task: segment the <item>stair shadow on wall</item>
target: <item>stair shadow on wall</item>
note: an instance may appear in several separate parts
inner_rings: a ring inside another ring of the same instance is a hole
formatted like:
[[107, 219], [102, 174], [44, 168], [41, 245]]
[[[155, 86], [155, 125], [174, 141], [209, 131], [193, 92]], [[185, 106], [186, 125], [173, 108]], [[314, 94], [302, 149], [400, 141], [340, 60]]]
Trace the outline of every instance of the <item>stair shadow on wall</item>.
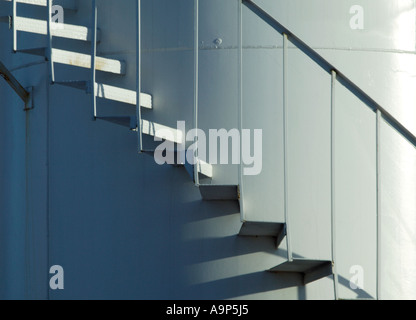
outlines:
[[[293, 288], [295, 294], [289, 295], [292, 299], [297, 292], [297, 299], [306, 299], [306, 294], [305, 287], [302, 286], [303, 279], [300, 274], [290, 273], [284, 273], [278, 274], [267, 272], [255, 272], [252, 273], [225, 278], [198, 284], [190, 286], [189, 290], [196, 292], [204, 297], [204, 299], [219, 299], [221, 300], [241, 297], [247, 295], [268, 292], [282, 289]], [[238, 291], [238, 296], [235, 295]], [[274, 300], [276, 297], [274, 294]]]
[[[198, 263], [240, 256], [248, 255], [261, 252], [280, 257], [285, 258], [286, 256], [285, 252], [281, 249], [277, 249], [275, 238], [269, 237], [243, 237], [236, 235], [229, 236], [216, 238], [205, 238], [186, 241], [184, 244], [184, 249], [191, 257], [192, 263]], [[215, 250], [211, 250], [211, 248], [215, 248]]]
[[[369, 299], [374, 300], [375, 298], [367, 292], [366, 291], [361, 289], [357, 289], [355, 290], [350, 287], [350, 280], [346, 278], [339, 275], [338, 276], [338, 281], [339, 285], [347, 288], [351, 290], [352, 292], [356, 294], [356, 297], [353, 299], [365, 299], [363, 300]], [[340, 299], [343, 299], [341, 296]]]

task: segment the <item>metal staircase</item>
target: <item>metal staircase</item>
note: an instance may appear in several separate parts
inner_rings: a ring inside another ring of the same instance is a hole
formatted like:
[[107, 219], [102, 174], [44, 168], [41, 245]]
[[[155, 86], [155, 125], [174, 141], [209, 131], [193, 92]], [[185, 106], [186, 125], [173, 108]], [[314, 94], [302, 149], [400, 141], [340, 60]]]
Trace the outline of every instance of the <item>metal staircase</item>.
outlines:
[[[379, 176], [379, 169], [380, 154], [379, 150], [380, 140], [380, 126], [381, 120], [386, 121], [414, 146], [416, 146], [416, 137], [393, 116], [351, 80], [292, 32], [280, 23], [265, 10], [251, 0], [242, 0], [239, 7], [240, 53], [240, 59], [242, 59], [242, 5], [246, 6], [254, 14], [283, 36], [283, 57], [284, 131], [285, 203], [285, 222], [272, 224], [261, 222], [245, 222], [240, 232], [241, 235], [275, 235], [278, 247], [285, 236], [287, 244], [287, 261], [270, 269], [271, 272], [293, 272], [302, 274], [305, 284], [333, 274], [334, 280], [334, 297], [338, 300], [338, 276], [335, 263], [336, 259], [335, 241], [336, 237], [335, 223], [336, 215], [334, 195], [334, 183], [335, 169], [334, 165], [335, 151], [334, 129], [335, 117], [335, 91], [336, 83], [340, 83], [355, 96], [366, 104], [376, 114], [377, 128], [377, 177]], [[304, 53], [322, 69], [331, 76], [331, 205], [332, 261], [301, 258], [294, 258], [291, 246], [290, 216], [287, 206], [288, 199], [287, 174], [288, 161], [287, 156], [287, 129], [288, 121], [287, 116], [288, 104], [287, 100], [288, 92], [287, 86], [288, 80], [288, 47], [289, 43]], [[379, 193], [380, 187], [380, 180], [377, 178], [377, 190]], [[245, 215], [242, 213], [243, 220]], [[378, 202], [380, 201], [378, 193]]]
[[[98, 116], [96, 98], [104, 99], [136, 106], [140, 108], [153, 109], [152, 96], [138, 91], [130, 90], [96, 82], [96, 71], [119, 75], [124, 75], [127, 67], [125, 61], [101, 57], [97, 57], [97, 46], [101, 38], [101, 33], [97, 26], [98, 19], [96, 1], [92, 1], [92, 26], [83, 26], [64, 24], [59, 28], [54, 28], [51, 19], [41, 20], [23, 17], [17, 15], [18, 4], [38, 6], [45, 7], [50, 18], [52, 0], [1, 0], [11, 2], [12, 12], [11, 16], [0, 17], [0, 21], [8, 23], [13, 32], [13, 52], [44, 56], [50, 65], [50, 74], [51, 84], [61, 85], [84, 91], [91, 96], [93, 119], [107, 121], [127, 127], [133, 131], [138, 131], [142, 134], [157, 137], [157, 133], [162, 130], [171, 132], [172, 142], [177, 144], [182, 143], [183, 137], [182, 133], [175, 129], [143, 119], [138, 120], [132, 116]], [[55, 80], [54, 64], [62, 64], [91, 70], [90, 80]], [[49, 47], [25, 49], [18, 49], [18, 34], [21, 32], [37, 34], [47, 36], [49, 41]], [[91, 53], [89, 54], [58, 49], [53, 47], [53, 37], [83, 41], [91, 43]], [[197, 167], [199, 172], [204, 175], [212, 175], [212, 170], [207, 163], [199, 163]], [[76, 11], [76, 1], [72, 0], [61, 1], [64, 9]], [[153, 151], [145, 150], [141, 147], [141, 152], [152, 154]]]
[[[92, 119], [107, 121], [123, 126], [138, 134], [139, 145], [138, 149], [140, 153], [153, 155], [154, 150], [145, 150], [142, 135], [165, 138], [157, 135], [161, 129], [171, 132], [171, 141], [177, 145], [184, 144], [185, 135], [181, 131], [143, 119], [141, 113], [141, 108], [153, 109], [152, 95], [141, 92], [141, 33], [140, 18], [141, 1], [137, 0], [137, 76], [136, 91], [96, 82], [96, 71], [124, 76], [127, 66], [124, 61], [96, 56], [101, 33], [97, 26], [97, 8], [96, 1], [92, 0], [92, 21], [91, 26], [66, 25], [61, 29], [52, 28], [50, 18], [43, 20], [19, 17], [17, 13], [17, 4], [41, 6], [45, 7], [49, 17], [52, 0], [1, 0], [12, 3], [12, 15], [0, 18], [0, 22], [8, 23], [13, 32], [13, 48], [14, 52], [44, 56], [50, 65], [50, 78], [52, 84], [61, 85], [84, 91], [91, 96]], [[271, 267], [269, 272], [295, 272], [303, 275], [305, 284], [330, 275], [334, 275], [334, 283], [335, 297], [337, 297], [337, 274], [334, 262], [336, 258], [334, 248], [332, 254], [332, 260], [319, 260], [293, 257], [291, 245], [290, 216], [286, 204], [285, 213], [285, 221], [273, 222], [246, 220], [243, 204], [241, 200], [244, 196], [244, 190], [242, 184], [242, 170], [240, 170], [239, 185], [226, 185], [200, 184], [200, 178], [212, 178], [215, 174], [211, 165], [200, 160], [196, 154], [196, 164], [191, 166], [180, 160], [175, 166], [185, 167], [199, 189], [203, 200], [212, 201], [240, 201], [242, 226], [239, 235], [254, 237], [274, 237], [277, 249], [285, 239], [287, 244], [287, 262]], [[305, 53], [332, 76], [332, 96], [334, 96], [335, 81], [339, 81], [369, 106], [378, 116], [378, 122], [382, 118], [399, 130], [412, 144], [416, 146], [416, 138], [392, 116], [333, 66], [251, 0], [242, 0], [240, 4], [239, 23], [240, 36], [239, 45], [241, 67], [242, 61], [242, 5], [246, 6], [283, 36], [284, 42], [284, 79], [287, 79], [287, 48], [289, 42]], [[136, 116], [100, 116], [97, 107], [97, 98], [111, 100], [117, 102], [136, 106]], [[63, 64], [91, 70], [90, 79], [76, 80], [55, 80], [54, 64]], [[17, 37], [20, 32], [32, 33], [47, 36], [49, 41], [48, 47], [19, 50]], [[91, 42], [91, 54], [56, 49], [53, 46], [53, 37]], [[198, 128], [198, 21], [198, 0], [195, 0], [195, 73], [194, 128]], [[68, 0], [63, 2], [67, 9], [76, 10], [75, 1]], [[285, 171], [287, 171], [287, 137], [285, 137]], [[242, 102], [240, 97], [240, 130], [242, 128]], [[334, 204], [332, 210], [332, 226], [335, 218]], [[287, 181], [285, 181], [285, 197], [287, 203]], [[332, 236], [334, 241], [336, 235], [333, 229]], [[287, 89], [283, 90], [287, 97]], [[288, 107], [286, 100], [284, 108]], [[240, 96], [242, 87], [240, 83]]]

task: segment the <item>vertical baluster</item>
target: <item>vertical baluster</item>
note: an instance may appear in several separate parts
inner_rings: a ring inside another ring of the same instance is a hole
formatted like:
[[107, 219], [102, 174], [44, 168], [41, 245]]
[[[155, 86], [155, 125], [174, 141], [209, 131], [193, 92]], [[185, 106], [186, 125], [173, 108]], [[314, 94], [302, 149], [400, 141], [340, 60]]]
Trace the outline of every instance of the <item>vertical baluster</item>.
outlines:
[[17, 0], [12, 0], [12, 29], [13, 45], [12, 43], [13, 48], [13, 52], [16, 53], [17, 51], [17, 29], [16, 25], [17, 15]]
[[284, 130], [284, 195], [285, 203], [284, 208], [286, 224], [286, 235], [287, 249], [288, 261], [291, 262], [293, 261], [293, 256], [291, 244], [290, 220], [289, 217], [289, 208], [288, 201], [289, 203], [288, 190], [288, 40], [288, 36], [284, 32], [283, 37], [283, 108]]
[[381, 237], [381, 126], [382, 116], [381, 111], [377, 108], [376, 117], [376, 185], [377, 183], [376, 189], [377, 195], [376, 193], [377, 201], [377, 232], [376, 230], [377, 236], [377, 251], [376, 274], [377, 274], [376, 287], [377, 300], [381, 299], [380, 298], [380, 294], [381, 290], [380, 281], [381, 275], [380, 271], [381, 263], [381, 247], [380, 243]]
[[47, 23], [47, 27], [48, 47], [48, 56], [49, 64], [50, 78], [50, 82], [53, 84], [55, 81], [54, 67], [52, 50], [53, 46], [53, 38], [51, 30], [52, 29], [51, 22], [52, 24], [51, 18], [52, 20], [51, 14], [52, 16], [52, 0], [48, 0], [47, 5], [48, 16]]
[[336, 150], [335, 137], [335, 124], [336, 116], [335, 112], [336, 102], [335, 98], [336, 86], [336, 80], [337, 74], [335, 70], [332, 70], [331, 75], [331, 130], [330, 134], [331, 142], [331, 156], [330, 154], [331, 160], [331, 219], [331, 246], [333, 267], [334, 293], [335, 300], [338, 300], [338, 275], [336, 269], [336, 220], [335, 189], [335, 154]]
[[[198, 131], [198, 124], [199, 90], [199, 0], [194, 0], [194, 128]], [[196, 186], [199, 186], [199, 173], [198, 166], [199, 168], [198, 149], [198, 135], [196, 131], [196, 135], [194, 143], [195, 148], [194, 155], [195, 155], [194, 160], [194, 181]]]
[[141, 93], [142, 89], [141, 78], [141, 66], [142, 60], [141, 56], [142, 52], [141, 47], [141, 0], [137, 0], [137, 17], [136, 21], [137, 25], [136, 44], [136, 93], [137, 97], [136, 102], [136, 118], [137, 122], [138, 136], [139, 152], [143, 152], [143, 128], [141, 106]]
[[91, 92], [92, 106], [93, 120], [95, 120], [97, 116], [96, 90], [96, 65], [97, 43], [97, 30], [98, 18], [96, 0], [92, 0], [92, 23], [91, 52], [91, 89], [90, 87]]
[[242, 137], [243, 129], [243, 27], [242, 4], [243, 0], [239, 0], [238, 3], [238, 124], [240, 135], [240, 154], [239, 169], [238, 184], [239, 192], [240, 214], [243, 221], [244, 215], [243, 178], [243, 163], [242, 165], [243, 145]]

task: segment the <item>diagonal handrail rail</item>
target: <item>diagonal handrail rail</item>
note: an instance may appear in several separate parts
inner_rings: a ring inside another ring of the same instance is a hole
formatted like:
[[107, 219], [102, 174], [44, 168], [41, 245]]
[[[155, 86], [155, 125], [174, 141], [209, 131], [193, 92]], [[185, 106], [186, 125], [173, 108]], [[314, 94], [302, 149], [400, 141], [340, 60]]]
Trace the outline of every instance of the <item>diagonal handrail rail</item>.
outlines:
[[307, 55], [319, 65], [324, 70], [331, 75], [334, 70], [337, 75], [337, 80], [347, 88], [352, 93], [375, 112], [379, 111], [384, 120], [385, 120], [391, 125], [415, 147], [416, 147], [416, 135], [406, 128], [402, 123], [383, 107], [378, 103], [354, 82], [328, 61], [321, 55], [273, 17], [258, 5], [251, 0], [242, 0], [243, 3], [253, 12], [278, 32], [283, 35], [286, 34], [289, 40], [299, 49]]

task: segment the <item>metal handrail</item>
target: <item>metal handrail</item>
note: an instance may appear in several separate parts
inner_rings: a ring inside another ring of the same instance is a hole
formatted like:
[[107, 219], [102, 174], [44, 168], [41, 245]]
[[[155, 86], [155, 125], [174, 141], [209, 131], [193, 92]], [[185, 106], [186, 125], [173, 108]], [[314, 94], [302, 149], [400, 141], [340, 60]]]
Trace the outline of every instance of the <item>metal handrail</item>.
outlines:
[[416, 136], [409, 130], [397, 119], [356, 84], [322, 56], [303, 41], [287, 28], [280, 23], [263, 9], [251, 0], [242, 0], [242, 3], [246, 5], [248, 8], [282, 35], [286, 34], [290, 42], [316, 62], [324, 71], [331, 75], [333, 70], [336, 72], [338, 81], [346, 87], [346, 88], [375, 112], [379, 110], [382, 117], [384, 119], [389, 123], [407, 139], [411, 143], [416, 147]]

